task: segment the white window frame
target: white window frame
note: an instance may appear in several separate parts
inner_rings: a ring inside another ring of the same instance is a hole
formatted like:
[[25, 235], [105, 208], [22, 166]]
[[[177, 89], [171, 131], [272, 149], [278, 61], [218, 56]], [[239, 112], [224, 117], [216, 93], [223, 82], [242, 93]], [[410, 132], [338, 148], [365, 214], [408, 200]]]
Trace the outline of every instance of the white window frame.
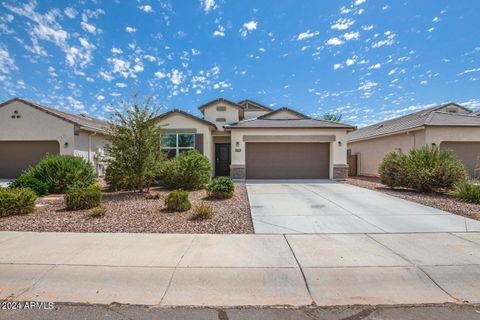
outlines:
[[[196, 140], [196, 134], [194, 133], [184, 132], [186, 133], [164, 133], [160, 135], [160, 139], [162, 142], [162, 136], [165, 135], [175, 135], [176, 137], [176, 146], [174, 147], [165, 147], [161, 146], [161, 150], [174, 150], [176, 151], [175, 154], [177, 157], [180, 153], [180, 150], [195, 150]], [[179, 147], [179, 135], [193, 135], [193, 147]]]

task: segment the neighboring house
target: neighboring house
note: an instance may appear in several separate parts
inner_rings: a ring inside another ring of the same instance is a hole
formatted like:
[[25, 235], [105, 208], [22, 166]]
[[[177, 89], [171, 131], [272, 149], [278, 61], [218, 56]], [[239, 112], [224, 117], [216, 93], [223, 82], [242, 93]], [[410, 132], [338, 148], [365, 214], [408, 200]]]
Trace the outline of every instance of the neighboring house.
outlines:
[[46, 153], [81, 156], [93, 164], [98, 175], [103, 175], [104, 167], [103, 161], [105, 141], [105, 134], [109, 127], [108, 122], [82, 115], [75, 115], [19, 98], [15, 98], [0, 104], [0, 178], [16, 178], [27, 168], [36, 164]]
[[437, 146], [441, 148], [453, 150], [455, 154], [466, 166], [471, 177], [478, 176], [480, 163], [480, 112], [475, 113], [455, 103], [447, 103], [400, 117], [385, 121], [359, 129], [348, 134], [348, 154], [357, 155], [358, 175], [364, 175], [377, 176], [380, 163], [386, 154], [393, 151], [406, 153], [410, 150], [427, 145]]
[[344, 180], [347, 176], [348, 170], [346, 154], [346, 134], [355, 128], [345, 124], [322, 120], [316, 120], [288, 108], [282, 108], [275, 111], [254, 101], [246, 100], [237, 103], [221, 98], [199, 106], [203, 119], [177, 109], [167, 112], [159, 117], [159, 124], [164, 130], [162, 147], [171, 157], [187, 150], [199, 150], [211, 161], [215, 176], [230, 176], [237, 179], [333, 179]]

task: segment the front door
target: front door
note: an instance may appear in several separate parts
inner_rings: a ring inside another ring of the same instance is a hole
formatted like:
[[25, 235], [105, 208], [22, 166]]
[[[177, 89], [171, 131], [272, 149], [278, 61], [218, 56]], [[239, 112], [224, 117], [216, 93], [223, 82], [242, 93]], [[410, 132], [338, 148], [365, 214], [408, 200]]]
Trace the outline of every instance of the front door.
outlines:
[[231, 147], [230, 144], [215, 144], [215, 175], [218, 176], [230, 176], [231, 151]]

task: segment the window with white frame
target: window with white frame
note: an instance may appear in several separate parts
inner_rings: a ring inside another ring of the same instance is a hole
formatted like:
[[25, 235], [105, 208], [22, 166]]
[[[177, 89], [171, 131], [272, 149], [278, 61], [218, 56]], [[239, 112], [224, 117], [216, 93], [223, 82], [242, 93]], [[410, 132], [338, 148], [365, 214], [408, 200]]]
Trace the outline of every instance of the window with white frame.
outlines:
[[171, 158], [177, 156], [181, 153], [195, 149], [195, 133], [166, 133], [161, 135], [161, 150], [166, 152], [168, 157]]

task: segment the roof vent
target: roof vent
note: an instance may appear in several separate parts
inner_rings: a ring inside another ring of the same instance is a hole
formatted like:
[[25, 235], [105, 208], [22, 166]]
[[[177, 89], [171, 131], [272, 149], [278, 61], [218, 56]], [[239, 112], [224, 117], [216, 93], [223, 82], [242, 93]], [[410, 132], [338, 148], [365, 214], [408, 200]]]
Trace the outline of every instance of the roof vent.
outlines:
[[380, 129], [384, 127], [384, 126], [385, 125], [381, 124], [377, 126], [376, 129]]
[[92, 120], [92, 118], [88, 116], [88, 115], [84, 113], [81, 113], [78, 115], [87, 119]]

